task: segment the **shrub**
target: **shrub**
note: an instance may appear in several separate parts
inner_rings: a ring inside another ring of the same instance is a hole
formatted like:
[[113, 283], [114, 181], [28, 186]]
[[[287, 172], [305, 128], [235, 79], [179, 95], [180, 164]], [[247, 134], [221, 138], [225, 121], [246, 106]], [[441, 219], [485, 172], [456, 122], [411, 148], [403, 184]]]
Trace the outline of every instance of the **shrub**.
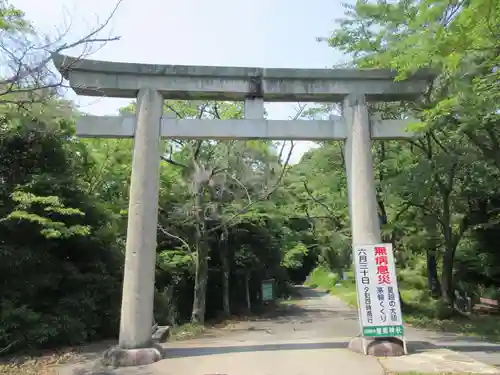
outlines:
[[401, 289], [414, 289], [423, 290], [427, 289], [427, 277], [419, 273], [419, 270], [409, 268], [399, 270], [398, 277], [399, 284]]
[[307, 285], [313, 287], [317, 287], [329, 290], [335, 287], [339, 283], [340, 279], [339, 275], [331, 272], [325, 266], [321, 265], [313, 270], [309, 276]]

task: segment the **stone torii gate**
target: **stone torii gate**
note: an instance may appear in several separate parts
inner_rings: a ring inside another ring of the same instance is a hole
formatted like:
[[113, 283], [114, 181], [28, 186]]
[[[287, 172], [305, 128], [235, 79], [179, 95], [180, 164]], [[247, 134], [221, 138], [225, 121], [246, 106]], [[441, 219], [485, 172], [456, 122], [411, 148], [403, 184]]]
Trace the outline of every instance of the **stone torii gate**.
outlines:
[[[372, 164], [371, 139], [398, 139], [411, 137], [405, 130], [411, 120], [381, 120], [369, 117], [367, 107], [369, 101], [413, 100], [424, 92], [430, 77], [427, 73], [418, 74], [405, 81], [394, 82], [395, 73], [385, 70], [324, 69], [273, 69], [234, 67], [160, 65], [125, 63], [77, 59], [57, 54], [53, 59], [55, 65], [77, 94], [89, 96], [137, 98], [136, 116], [82, 116], [77, 123], [77, 135], [83, 137], [134, 138], [134, 150], [132, 167], [119, 343], [120, 352], [113, 355], [118, 359], [132, 352], [135, 364], [149, 363], [162, 357], [153, 347], [151, 335], [158, 212], [159, 169], [161, 157], [160, 138], [185, 139], [258, 139], [285, 140], [345, 140], [349, 198], [353, 245], [367, 245], [381, 243], [381, 237]], [[163, 116], [163, 103], [167, 99], [245, 101], [245, 119], [239, 120], [176, 119]], [[322, 120], [264, 120], [264, 101], [269, 102], [343, 102], [343, 116]]]

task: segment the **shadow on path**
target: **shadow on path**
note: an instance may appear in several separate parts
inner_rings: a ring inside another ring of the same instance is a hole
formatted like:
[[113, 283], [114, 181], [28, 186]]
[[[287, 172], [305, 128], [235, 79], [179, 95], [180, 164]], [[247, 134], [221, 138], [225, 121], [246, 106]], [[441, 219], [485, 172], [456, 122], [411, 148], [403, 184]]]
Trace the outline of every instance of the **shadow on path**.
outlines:
[[349, 342], [332, 342], [330, 343], [297, 343], [275, 344], [252, 345], [232, 346], [210, 347], [173, 348], [167, 348], [164, 353], [166, 358], [194, 357], [201, 356], [216, 355], [220, 354], [237, 353], [269, 351], [297, 350], [326, 349], [339, 349], [346, 348]]
[[[194, 357], [234, 353], [241, 353], [267, 351], [311, 350], [328, 349], [346, 349], [348, 345], [349, 341], [337, 341], [333, 342], [303, 343], [294, 343], [251, 345], [205, 347], [173, 348], [165, 348], [163, 353], [166, 358]], [[431, 349], [450, 349], [459, 352], [470, 352], [474, 351], [489, 352], [496, 352], [500, 350], [500, 346], [485, 346], [455, 345], [443, 345], [435, 344], [425, 341], [408, 341], [407, 343], [409, 354], [413, 354], [425, 351]]]

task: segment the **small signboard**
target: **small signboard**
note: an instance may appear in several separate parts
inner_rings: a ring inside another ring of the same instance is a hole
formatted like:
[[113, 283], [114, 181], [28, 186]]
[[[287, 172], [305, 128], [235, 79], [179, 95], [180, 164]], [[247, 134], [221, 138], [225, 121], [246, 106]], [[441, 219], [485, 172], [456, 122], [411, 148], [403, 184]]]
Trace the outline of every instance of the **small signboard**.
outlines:
[[374, 245], [358, 245], [354, 247], [355, 271], [358, 300], [358, 310], [362, 337], [400, 337], [403, 341], [406, 350], [406, 344], [404, 338], [404, 331], [401, 307], [399, 296], [392, 244], [378, 244]]
[[264, 302], [273, 301], [274, 299], [274, 279], [270, 279], [262, 281], [262, 301]]

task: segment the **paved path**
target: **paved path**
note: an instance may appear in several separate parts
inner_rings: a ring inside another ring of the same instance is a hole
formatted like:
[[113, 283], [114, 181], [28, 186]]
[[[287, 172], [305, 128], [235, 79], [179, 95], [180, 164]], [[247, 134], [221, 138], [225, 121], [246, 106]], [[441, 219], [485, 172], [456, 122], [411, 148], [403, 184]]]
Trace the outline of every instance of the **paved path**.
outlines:
[[348, 351], [346, 347], [348, 340], [359, 332], [356, 312], [335, 297], [322, 292], [299, 286], [299, 291], [304, 298], [296, 306], [292, 306], [283, 314], [266, 319], [239, 323], [229, 331], [214, 332], [214, 337], [208, 337], [177, 343], [166, 344], [168, 363], [159, 362], [150, 366], [151, 374], [178, 375], [226, 374], [231, 375], [312, 375], [331, 374], [340, 368], [346, 374], [383, 375], [384, 371], [376, 358], [361, 355]]
[[[304, 299], [283, 314], [265, 319], [238, 323], [229, 329], [213, 329], [204, 337], [185, 341], [165, 343], [166, 359], [151, 365], [137, 368], [122, 368], [114, 370], [107, 370], [101, 374], [132, 375], [206, 375], [210, 374], [243, 375], [313, 375], [330, 374], [339, 371], [346, 374], [383, 375], [384, 371], [378, 358], [356, 354], [346, 349], [348, 341], [359, 333], [357, 311], [349, 307], [336, 297], [319, 291], [303, 287], [297, 287]], [[491, 355], [486, 352], [499, 349], [491, 344], [482, 344], [478, 352], [471, 346], [477, 344], [469, 340], [457, 342], [457, 336], [444, 333], [440, 334], [409, 328], [406, 331], [410, 350], [421, 352], [430, 348], [443, 348], [453, 346], [453, 350], [463, 351], [477, 359], [495, 365], [500, 365], [500, 355]], [[438, 355], [450, 357], [449, 351]], [[418, 356], [405, 356], [421, 361]], [[60, 374], [72, 374], [66, 370]], [[426, 356], [423, 361], [430, 360]]]

